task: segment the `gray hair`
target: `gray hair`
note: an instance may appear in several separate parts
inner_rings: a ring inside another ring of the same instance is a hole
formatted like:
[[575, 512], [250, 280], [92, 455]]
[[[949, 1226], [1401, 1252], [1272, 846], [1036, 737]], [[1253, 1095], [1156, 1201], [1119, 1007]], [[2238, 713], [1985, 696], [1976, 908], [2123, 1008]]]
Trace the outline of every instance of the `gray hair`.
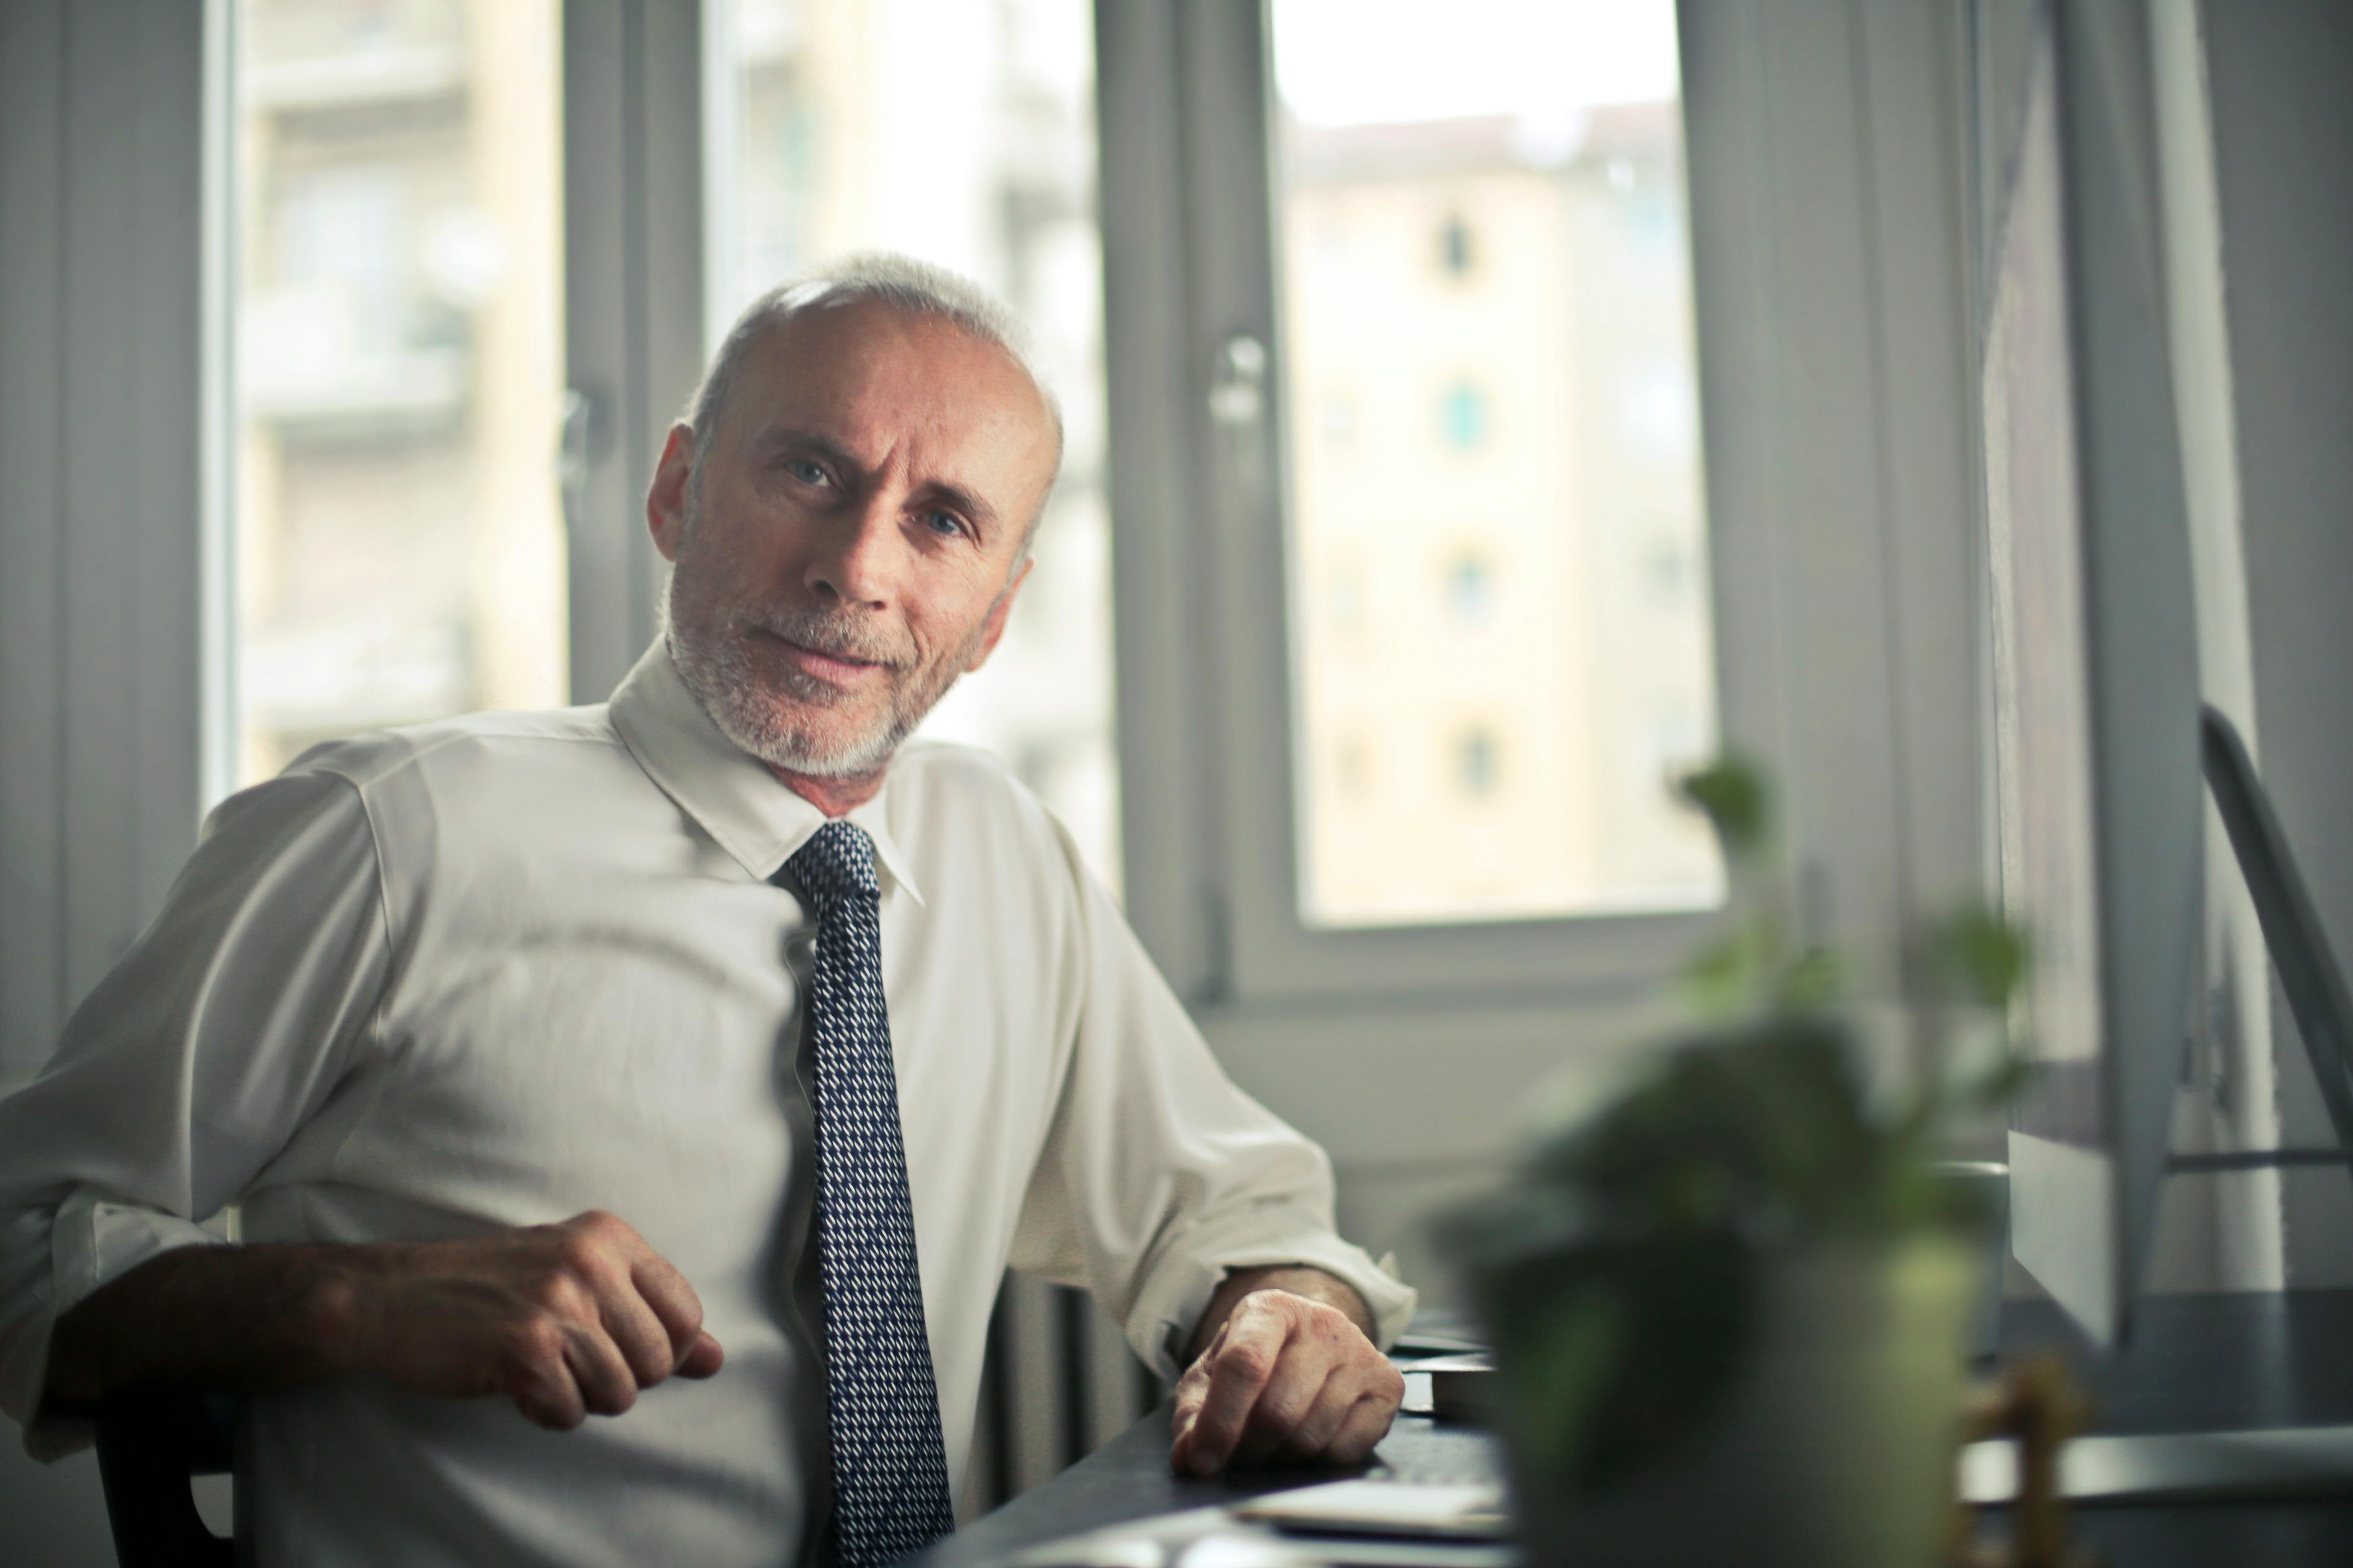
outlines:
[[781, 326], [804, 310], [873, 300], [913, 313], [941, 317], [1006, 353], [1029, 377], [1052, 417], [1059, 453], [1064, 437], [1060, 404], [1029, 354], [1025, 328], [1012, 310], [979, 285], [946, 268], [896, 252], [867, 251], [843, 256], [809, 268], [763, 293], [742, 312], [726, 334], [688, 405], [682, 419], [693, 434], [697, 466], [705, 455], [728, 397], [754, 343], [771, 328]]

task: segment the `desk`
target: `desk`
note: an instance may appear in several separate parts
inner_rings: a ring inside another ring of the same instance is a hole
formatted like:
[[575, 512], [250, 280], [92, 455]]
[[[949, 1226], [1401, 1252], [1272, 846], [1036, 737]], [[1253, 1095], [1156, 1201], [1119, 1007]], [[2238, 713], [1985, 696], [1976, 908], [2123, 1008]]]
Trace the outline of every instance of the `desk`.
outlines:
[[[2111, 1364], [2098, 1366], [2055, 1309], [2042, 1303], [2017, 1303], [2004, 1313], [2003, 1354], [2050, 1347], [2067, 1354], [2096, 1402], [2098, 1431], [2133, 1433], [2353, 1421], [2353, 1291], [2157, 1297], [2146, 1300], [2133, 1345]], [[1052, 1481], [1014, 1500], [914, 1560], [917, 1568], [975, 1568], [1056, 1536], [1242, 1499], [1349, 1472], [1281, 1471], [1199, 1480], [1174, 1477], [1167, 1467], [1167, 1412], [1162, 1409]], [[2116, 1568], [2213, 1568], [2224, 1564], [2292, 1565], [2353, 1563], [2353, 1500], [2323, 1502], [2086, 1507], [2075, 1510], [2077, 1538]], [[1402, 1415], [1376, 1457], [1403, 1473], [1458, 1472], [1492, 1462], [1489, 1439], [1474, 1432]]]

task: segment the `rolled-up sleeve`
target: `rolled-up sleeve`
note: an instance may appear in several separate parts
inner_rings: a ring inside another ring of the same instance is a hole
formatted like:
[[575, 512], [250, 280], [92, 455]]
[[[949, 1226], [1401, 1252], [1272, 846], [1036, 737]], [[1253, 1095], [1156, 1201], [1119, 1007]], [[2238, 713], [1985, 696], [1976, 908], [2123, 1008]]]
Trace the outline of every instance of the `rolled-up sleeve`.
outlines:
[[1119, 1323], [1134, 1351], [1166, 1380], [1180, 1375], [1186, 1343], [1224, 1276], [1239, 1268], [1297, 1264], [1317, 1268], [1349, 1284], [1370, 1308], [1384, 1349], [1406, 1327], [1417, 1294], [1335, 1230], [1332, 1166], [1323, 1150], [1241, 1090], [1227, 1076], [1108, 895], [1078, 867], [1075, 848], [1063, 842], [1082, 909], [1063, 981], [1075, 1037], [1052, 1125], [1017, 1228], [1014, 1267], [1089, 1290]]
[[390, 963], [381, 869], [364, 805], [352, 783], [332, 773], [295, 772], [237, 795], [218, 807], [156, 921], [72, 1016], [54, 1057], [35, 1080], [0, 1100], [0, 1408], [24, 1426], [27, 1450], [51, 1458], [88, 1442], [87, 1425], [42, 1405], [55, 1321], [97, 1288], [161, 1252], [216, 1240], [200, 1223], [233, 1202], [329, 1098], [372, 1020]]

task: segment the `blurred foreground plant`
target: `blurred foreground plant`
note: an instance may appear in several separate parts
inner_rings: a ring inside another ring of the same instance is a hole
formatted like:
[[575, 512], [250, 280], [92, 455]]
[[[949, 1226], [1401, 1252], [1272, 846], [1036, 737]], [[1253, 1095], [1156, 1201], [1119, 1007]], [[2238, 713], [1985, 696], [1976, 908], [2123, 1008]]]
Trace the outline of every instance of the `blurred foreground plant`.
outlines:
[[[1842, 1005], [1837, 956], [1795, 937], [1771, 885], [1772, 795], [1760, 771], [1733, 758], [1681, 779], [1678, 795], [1708, 816], [1722, 844], [1734, 890], [1734, 923], [1689, 963], [1686, 984], [1704, 1020], [1599, 1112], [1540, 1134], [1506, 1188], [1449, 1217], [1442, 1242], [1464, 1267], [1505, 1369], [1503, 1423], [1519, 1476], [1546, 1475], [1581, 1492], [1602, 1493], [1658, 1463], [1704, 1429], [1756, 1352], [1774, 1268], [1830, 1250], [1893, 1258], [1910, 1237], [1974, 1235], [1987, 1221], [1971, 1191], [1938, 1177], [1932, 1163], [1957, 1123], [2005, 1103], [2020, 1084], [2023, 1062], [2005, 1045], [2000, 1020], [2027, 975], [2025, 936], [1989, 910], [1965, 909], [1921, 935], [1919, 1069], [1902, 1096], [1867, 1093], [1855, 1030]], [[1952, 1044], [1967, 1021], [1992, 1046], [1970, 1055]]]

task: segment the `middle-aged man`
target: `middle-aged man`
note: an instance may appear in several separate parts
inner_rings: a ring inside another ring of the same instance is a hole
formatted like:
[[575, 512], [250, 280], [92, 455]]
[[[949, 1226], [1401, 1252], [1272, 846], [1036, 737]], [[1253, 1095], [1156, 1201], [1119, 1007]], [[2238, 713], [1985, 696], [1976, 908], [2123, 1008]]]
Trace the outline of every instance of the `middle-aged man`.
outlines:
[[[971, 1440], [989, 1308], [1008, 1264], [1090, 1289], [1179, 1393], [1171, 1461], [1191, 1472], [1275, 1459], [1361, 1459], [1389, 1426], [1402, 1381], [1374, 1347], [1411, 1312], [1412, 1294], [1332, 1233], [1329, 1166], [1319, 1151], [1230, 1085], [1054, 819], [984, 755], [905, 740], [920, 718], [1003, 634], [1060, 458], [1060, 418], [999, 306], [961, 280], [902, 258], [860, 258], [768, 295], [735, 327], [660, 458], [647, 515], [672, 573], [667, 632], [603, 706], [475, 717], [324, 746], [220, 806], [156, 922], [78, 1013], [43, 1077], [0, 1105], [0, 1398], [41, 1455], [86, 1441], [89, 1408], [111, 1390], [158, 1381], [248, 1393], [243, 1531], [264, 1563], [891, 1562], [945, 1531]], [[243, 1245], [219, 1247], [198, 1222], [234, 1203]]]

